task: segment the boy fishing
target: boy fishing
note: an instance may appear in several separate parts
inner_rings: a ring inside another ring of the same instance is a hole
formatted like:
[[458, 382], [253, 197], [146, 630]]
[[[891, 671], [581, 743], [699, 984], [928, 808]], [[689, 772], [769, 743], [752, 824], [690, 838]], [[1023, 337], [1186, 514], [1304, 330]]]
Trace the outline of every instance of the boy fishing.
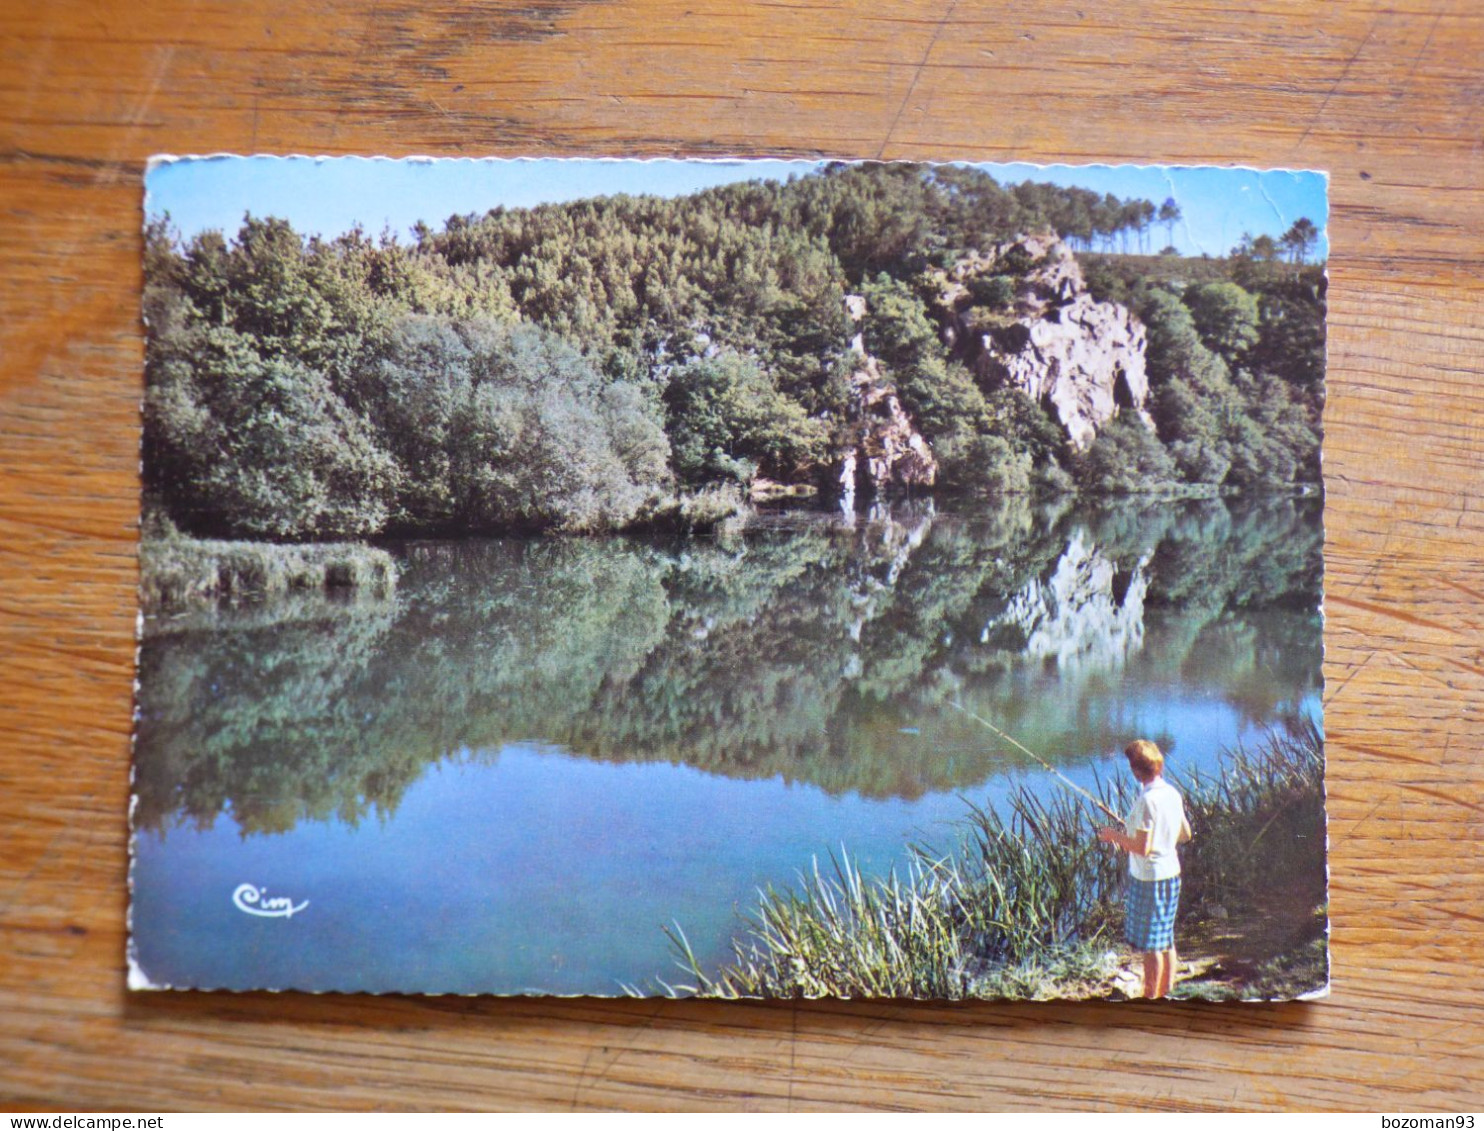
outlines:
[[1134, 776], [1142, 786], [1121, 830], [1110, 825], [1099, 830], [1098, 839], [1128, 853], [1130, 874], [1126, 908], [1125, 936], [1132, 947], [1143, 954], [1144, 998], [1155, 999], [1165, 996], [1173, 985], [1177, 956], [1174, 941], [1174, 925], [1179, 901], [1181, 882], [1177, 845], [1192, 839], [1180, 792], [1163, 779], [1164, 757], [1155, 743], [1142, 739], [1129, 743], [1124, 752]]
[[[1124, 750], [1132, 772], [1141, 785], [1140, 793], [1126, 818], [1123, 831], [1113, 826], [1099, 828], [1098, 840], [1128, 852], [1130, 877], [1126, 905], [1125, 935], [1131, 945], [1143, 955], [1145, 999], [1163, 998], [1172, 988], [1177, 960], [1173, 935], [1181, 885], [1177, 846], [1193, 838], [1181, 795], [1163, 778], [1164, 758], [1156, 743], [1142, 739], [1130, 743]], [[1116, 821], [1117, 813], [1010, 735], [955, 701], [951, 705], [991, 730]]]

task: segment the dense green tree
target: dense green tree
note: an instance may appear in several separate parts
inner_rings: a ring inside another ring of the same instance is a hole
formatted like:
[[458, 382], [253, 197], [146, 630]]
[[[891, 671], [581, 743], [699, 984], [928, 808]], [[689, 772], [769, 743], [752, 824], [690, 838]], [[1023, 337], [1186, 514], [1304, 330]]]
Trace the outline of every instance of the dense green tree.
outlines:
[[944, 446], [943, 455], [945, 485], [995, 495], [1025, 494], [1031, 487], [1032, 457], [1028, 451], [1015, 447], [1001, 435], [977, 433], [954, 438], [954, 444]]
[[1310, 412], [1312, 422], [1316, 429], [1324, 392], [1326, 329], [1325, 322], [1325, 290], [1327, 283], [1323, 268], [1309, 267], [1300, 272], [1297, 278], [1271, 278], [1256, 285], [1260, 311], [1259, 340], [1248, 356], [1248, 364], [1255, 369], [1281, 378], [1298, 393]]
[[1257, 299], [1234, 282], [1213, 282], [1188, 286], [1181, 298], [1190, 313], [1196, 330], [1207, 347], [1231, 362], [1241, 357], [1258, 339], [1259, 312]]
[[452, 519], [460, 528], [483, 529], [510, 527], [586, 530], [625, 525], [656, 497], [668, 479], [668, 446], [657, 408], [630, 384], [609, 381], [576, 349], [538, 327], [478, 321], [447, 323], [423, 318], [402, 323], [397, 341], [380, 364], [376, 415], [388, 445], [398, 451], [409, 487], [399, 497], [399, 519], [415, 526], [435, 527]]
[[1318, 437], [1316, 415], [1279, 375], [1242, 366], [1234, 371], [1227, 359], [1210, 348], [1197, 326], [1196, 310], [1205, 323], [1210, 341], [1229, 350], [1232, 361], [1264, 356], [1260, 323], [1253, 298], [1231, 283], [1186, 288], [1186, 303], [1167, 291], [1150, 291], [1141, 309], [1149, 334], [1148, 358], [1154, 420], [1183, 477], [1193, 483], [1240, 487], [1289, 485], [1298, 477], [1317, 478]]
[[248, 336], [218, 325], [188, 331], [171, 354], [154, 356], [145, 401], [147, 485], [169, 493], [173, 515], [184, 528], [200, 534], [273, 539], [329, 539], [374, 534], [385, 525], [398, 469], [377, 445], [367, 422], [344, 405], [323, 373], [291, 358], [261, 356]]
[[828, 437], [821, 422], [807, 417], [800, 405], [781, 394], [754, 358], [728, 352], [680, 365], [672, 372], [664, 398], [675, 469], [682, 481], [692, 484], [729, 480], [748, 483], [758, 471], [787, 481], [821, 460]]
[[[884, 362], [889, 376], [895, 384], [905, 407], [928, 439], [937, 445], [941, 439], [951, 449], [955, 442], [966, 442], [969, 436], [988, 432], [991, 423], [983, 394], [963, 366], [949, 363], [924, 303], [908, 284], [883, 274], [861, 288], [868, 308], [862, 327], [866, 349]], [[956, 457], [950, 449], [941, 453], [951, 463]]]
[[1270, 235], [1262, 234], [1251, 240], [1250, 251], [1252, 258], [1262, 262], [1271, 262], [1279, 257], [1279, 245]]

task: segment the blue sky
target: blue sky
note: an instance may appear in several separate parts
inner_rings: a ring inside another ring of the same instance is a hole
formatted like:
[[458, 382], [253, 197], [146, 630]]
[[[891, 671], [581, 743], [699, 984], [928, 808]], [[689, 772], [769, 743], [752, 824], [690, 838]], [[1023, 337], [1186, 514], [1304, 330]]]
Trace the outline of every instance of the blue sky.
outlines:
[[[152, 217], [167, 213], [184, 237], [211, 228], [234, 234], [245, 213], [286, 218], [301, 232], [332, 236], [358, 225], [374, 236], [386, 228], [403, 237], [419, 219], [438, 229], [450, 215], [623, 193], [677, 195], [733, 181], [807, 174], [820, 166], [816, 161], [554, 160], [214, 157], [155, 164], [146, 177], [146, 213]], [[1298, 217], [1306, 216], [1326, 232], [1317, 252], [1327, 257], [1327, 178], [1322, 173], [1218, 167], [1084, 166], [979, 163], [979, 167], [1005, 184], [1032, 179], [1160, 202], [1173, 195], [1185, 216], [1174, 232], [1174, 244], [1183, 254], [1225, 254], [1245, 232], [1278, 236]], [[1157, 224], [1151, 236], [1155, 248], [1165, 243], [1165, 228]]]

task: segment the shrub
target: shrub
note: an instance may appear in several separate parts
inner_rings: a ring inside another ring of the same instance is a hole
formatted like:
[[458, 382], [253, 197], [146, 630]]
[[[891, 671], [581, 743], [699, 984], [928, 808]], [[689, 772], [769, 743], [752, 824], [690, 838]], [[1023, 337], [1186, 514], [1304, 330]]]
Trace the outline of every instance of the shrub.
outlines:
[[1123, 413], [1107, 424], [1097, 436], [1091, 447], [1076, 459], [1075, 472], [1080, 490], [1102, 494], [1132, 494], [1167, 491], [1177, 483], [1175, 463], [1152, 432], [1133, 413]]
[[1029, 490], [1032, 465], [1030, 453], [1015, 448], [999, 435], [962, 434], [948, 438], [937, 445], [941, 480], [946, 487], [980, 491], [990, 495], [1024, 494]]
[[1014, 303], [1016, 296], [1015, 280], [1007, 275], [977, 276], [969, 282], [967, 288], [974, 304], [992, 309], [1002, 309]]
[[688, 534], [718, 531], [725, 534], [739, 533], [745, 526], [751, 512], [747, 501], [736, 483], [721, 483], [668, 495], [654, 502], [639, 519], [639, 525], [652, 529], [673, 531]]

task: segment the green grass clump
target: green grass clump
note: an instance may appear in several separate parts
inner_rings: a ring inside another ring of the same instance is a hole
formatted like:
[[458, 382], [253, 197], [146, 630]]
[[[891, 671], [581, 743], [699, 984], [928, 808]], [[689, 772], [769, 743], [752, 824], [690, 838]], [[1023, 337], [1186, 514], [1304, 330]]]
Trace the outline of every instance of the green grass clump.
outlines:
[[667, 493], [651, 502], [630, 526], [636, 530], [672, 531], [686, 534], [713, 533], [724, 535], [739, 533], [746, 525], [752, 510], [739, 484], [717, 484], [686, 491]]
[[1252, 749], [1239, 747], [1230, 754], [1218, 775], [1192, 775], [1180, 782], [1189, 818], [1199, 835], [1182, 850], [1183, 893], [1188, 905], [1227, 904], [1234, 910], [1265, 899], [1279, 876], [1291, 901], [1312, 908], [1326, 899], [1323, 738], [1313, 724], [1306, 721], [1286, 733], [1273, 731]]
[[769, 890], [764, 894], [747, 942], [736, 944], [736, 961], [711, 978], [705, 974], [680, 929], [667, 931], [695, 985], [675, 987], [678, 992], [720, 997], [923, 996], [964, 997], [974, 975], [972, 950], [962, 924], [974, 916], [946, 863], [917, 858], [904, 879], [894, 872], [884, 879], [867, 881], [848, 858], [834, 858], [832, 875], [815, 870], [798, 892]]
[[[969, 804], [961, 843], [948, 855], [915, 845], [906, 872], [867, 878], [843, 852], [823, 871], [818, 865], [792, 889], [766, 889], [732, 945], [733, 957], [711, 973], [703, 968], [680, 927], [666, 930], [688, 983], [664, 986], [665, 992], [728, 998], [816, 997], [1033, 998], [1100, 995], [1116, 965], [1126, 859], [1096, 843], [1093, 826], [1107, 822], [1078, 796], [1062, 790], [1046, 799], [1019, 788], [1000, 811]], [[1218, 893], [1227, 917], [1270, 912], [1275, 891], [1288, 910], [1323, 903], [1324, 882], [1323, 741], [1316, 727], [1306, 723], [1228, 755], [1219, 775], [1182, 784], [1196, 839], [1184, 850], [1182, 924], [1202, 916]], [[1299, 993], [1323, 985], [1325, 968], [1315, 966], [1310, 952], [1324, 953], [1323, 922], [1308, 911], [1279, 931], [1265, 923], [1258, 946], [1273, 947], [1263, 970], [1283, 969]], [[1104, 783], [1100, 798], [1117, 812], [1126, 810], [1132, 792], [1122, 783]]]
[[254, 600], [292, 592], [354, 592], [386, 597], [395, 589], [397, 570], [389, 552], [358, 543], [284, 544], [261, 542], [204, 540], [185, 536], [171, 530], [158, 537], [146, 535], [140, 547], [141, 602], [146, 615], [176, 612], [220, 601]]
[[955, 854], [941, 855], [916, 845], [906, 871], [868, 880], [846, 856], [832, 857], [830, 871], [815, 870], [794, 890], [767, 889], [734, 948], [734, 959], [714, 975], [706, 975], [679, 929], [668, 932], [693, 983], [673, 991], [723, 997], [926, 997], [953, 999], [1025, 991], [1047, 981], [1047, 973], [1069, 978], [1099, 962], [1093, 949], [1109, 928], [1120, 893], [1118, 860], [1097, 845], [1079, 799], [1068, 794], [1041, 799], [1021, 789], [1011, 796], [1006, 819], [995, 810], [970, 805], [963, 842]]

